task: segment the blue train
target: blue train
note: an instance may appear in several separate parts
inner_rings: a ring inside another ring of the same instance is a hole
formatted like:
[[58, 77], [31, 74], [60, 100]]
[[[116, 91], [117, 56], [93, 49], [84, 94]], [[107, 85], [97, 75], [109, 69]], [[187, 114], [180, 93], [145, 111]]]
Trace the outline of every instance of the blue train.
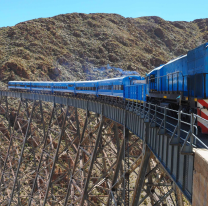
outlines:
[[69, 93], [77, 95], [93, 95], [97, 97], [101, 97], [106, 96], [120, 98], [124, 99], [127, 98], [131, 98], [132, 94], [136, 100], [146, 101], [146, 81], [144, 77], [131, 75], [133, 76], [128, 76], [124, 77], [109, 79], [93, 81], [87, 81], [65, 82], [41, 82], [19, 81], [10, 81], [8, 84], [8, 88], [11, 90], [18, 90], [32, 92], [51, 93], [55, 94], [62, 93]]
[[[156, 68], [147, 74], [145, 78], [133, 75], [119, 78], [91, 81], [63, 82], [44, 82], [10, 81], [8, 84], [8, 88], [14, 90], [25, 90], [29, 92], [60, 93], [70, 93], [76, 95], [91, 95], [102, 98], [105, 97], [125, 99], [132, 101], [139, 101], [144, 102], [146, 101], [161, 105], [165, 105], [176, 110], [179, 106], [178, 99], [180, 99], [181, 106], [184, 112], [194, 112], [206, 119], [208, 119], [208, 43], [206, 43], [188, 52], [188, 54], [179, 57], [167, 63]], [[202, 121], [197, 123], [202, 129], [204, 133], [208, 133], [208, 124]]]
[[192, 108], [194, 108], [197, 101], [197, 99], [204, 99], [208, 98], [208, 43], [206, 43], [190, 51], [189, 51], [187, 55], [181, 56], [171, 61], [166, 64], [156, 68], [147, 75], [147, 83], [148, 87], [147, 90], [147, 94], [149, 97], [158, 99], [159, 98], [163, 99], [164, 98], [171, 100], [175, 100], [179, 94], [181, 96], [183, 101], [188, 101]]

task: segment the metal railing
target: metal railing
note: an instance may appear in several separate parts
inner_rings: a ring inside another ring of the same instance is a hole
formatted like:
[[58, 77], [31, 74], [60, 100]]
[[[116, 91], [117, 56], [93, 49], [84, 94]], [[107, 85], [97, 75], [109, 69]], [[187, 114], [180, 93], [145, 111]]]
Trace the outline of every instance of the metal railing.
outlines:
[[208, 123], [208, 120], [205, 119], [193, 113], [189, 114], [185, 113], [180, 110], [179, 111], [171, 109], [150, 103], [146, 102], [143, 103], [130, 101], [128, 100], [125, 105], [126, 105], [126, 110], [130, 111], [143, 116], [147, 120], [154, 126], [159, 128], [159, 132], [162, 134], [166, 134], [171, 137], [170, 144], [182, 144], [181, 153], [192, 153], [194, 148], [204, 148], [208, 149], [208, 146], [204, 142], [199, 139], [198, 135], [199, 133], [196, 121], [197, 119], [201, 119]]

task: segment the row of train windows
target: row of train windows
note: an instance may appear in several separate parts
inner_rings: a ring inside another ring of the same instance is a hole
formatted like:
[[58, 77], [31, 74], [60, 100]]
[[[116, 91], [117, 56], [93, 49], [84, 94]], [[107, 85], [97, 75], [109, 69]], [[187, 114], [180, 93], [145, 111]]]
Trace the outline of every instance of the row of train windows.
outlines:
[[96, 91], [96, 87], [76, 87], [76, 90], [87, 90]]
[[111, 90], [112, 89], [112, 85], [101, 85], [103, 86], [99, 86], [98, 89], [101, 90]]
[[[98, 89], [103, 90], [111, 90], [112, 89], [112, 85], [101, 85], [103, 86], [99, 86]], [[123, 90], [123, 85], [113, 85], [113, 90]]]
[[52, 88], [57, 89], [67, 89], [67, 86], [55, 86]]
[[113, 90], [123, 90], [123, 85], [113, 85]]
[[[76, 90], [87, 90], [96, 91], [96, 87], [76, 87]], [[99, 86], [98, 89], [103, 90], [101, 89], [106, 90], [110, 90], [112, 89], [112, 85], [105, 85], [103, 86]], [[113, 85], [113, 90], [123, 90], [123, 85]], [[47, 86], [35, 85], [31, 85], [32, 88], [51, 88], [51, 86]], [[67, 86], [55, 86], [52, 88], [57, 89], [67, 89]], [[25, 85], [16, 84], [13, 86], [21, 87], [25, 87]], [[69, 87], [73, 87], [75, 85], [68, 85]], [[26, 85], [26, 87], [30, 87], [30, 85]], [[12, 86], [14, 85], [10, 85], [8, 86]]]
[[[47, 86], [35, 85], [31, 85], [32, 88], [51, 88], [51, 86]], [[30, 87], [29, 84], [28, 87]]]
[[15, 86], [20, 87], [25, 87], [25, 85], [16, 84]]
[[[51, 88], [51, 86], [41, 86], [37, 85], [33, 85], [30, 87], [37, 88]], [[67, 86], [53, 86], [54, 89], [67, 89]]]

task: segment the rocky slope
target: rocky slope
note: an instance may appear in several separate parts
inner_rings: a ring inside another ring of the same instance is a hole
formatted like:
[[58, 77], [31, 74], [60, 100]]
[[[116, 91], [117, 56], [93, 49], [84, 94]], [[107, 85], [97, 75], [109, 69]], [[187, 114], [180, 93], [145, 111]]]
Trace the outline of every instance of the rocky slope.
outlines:
[[187, 51], [203, 43], [208, 41], [208, 19], [201, 19], [190, 22], [174, 22], [166, 21], [158, 17], [125, 18], [116, 14], [93, 14], [73, 13], [71, 14], [60, 15], [50, 18], [42, 18], [20, 23], [12, 27], [6, 27], [0, 28], [0, 77], [1, 81], [6, 83], [10, 80], [49, 80], [64, 81], [84, 79], [94, 79], [110, 77], [114, 77], [123, 74], [120, 70], [111, 67], [121, 68], [125, 70], [136, 71], [143, 75], [150, 70], [157, 66], [164, 63], [177, 56], [187, 53]]

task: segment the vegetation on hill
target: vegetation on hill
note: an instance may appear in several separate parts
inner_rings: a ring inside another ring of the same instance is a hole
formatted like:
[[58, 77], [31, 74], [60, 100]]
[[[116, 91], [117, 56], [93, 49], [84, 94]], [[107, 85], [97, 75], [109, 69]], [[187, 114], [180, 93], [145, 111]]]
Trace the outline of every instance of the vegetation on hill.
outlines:
[[[158, 17], [125, 18], [116, 14], [93, 14], [73, 13], [47, 18], [42, 18], [20, 23], [12, 27], [6, 27], [0, 28], [0, 77], [1, 81], [6, 83], [10, 80], [49, 80], [64, 81], [86, 79], [93, 79], [117, 76], [121, 74], [119, 70], [111, 69], [107, 65], [125, 70], [136, 71], [143, 75], [153, 68], [162, 64], [177, 56], [188, 53], [187, 51], [200, 45], [208, 40], [208, 19], [201, 19], [190, 22], [174, 22], [166, 21]], [[103, 68], [100, 70], [95, 68]]]

